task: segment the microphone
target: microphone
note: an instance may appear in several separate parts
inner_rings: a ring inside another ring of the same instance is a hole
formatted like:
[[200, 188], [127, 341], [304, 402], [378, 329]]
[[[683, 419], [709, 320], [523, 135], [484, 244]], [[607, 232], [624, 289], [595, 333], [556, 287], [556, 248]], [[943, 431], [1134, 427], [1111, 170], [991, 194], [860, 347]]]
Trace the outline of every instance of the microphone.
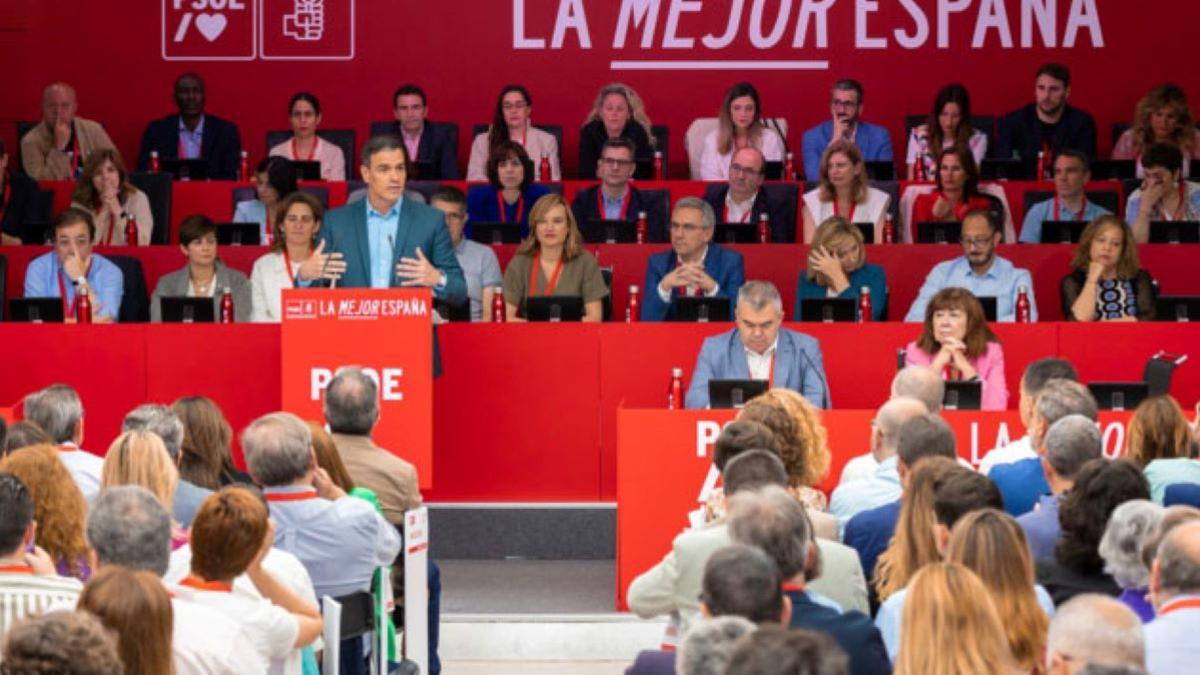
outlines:
[[397, 274], [394, 263], [395, 257], [395, 249], [394, 240], [392, 234], [388, 232], [387, 239], [389, 245], [391, 262], [388, 264], [392, 267], [391, 276], [389, 283], [390, 286], [397, 281]]
[[817, 375], [820, 381], [822, 388], [822, 393], [821, 397], [822, 403], [822, 409], [828, 410], [831, 406], [828, 383], [822, 370], [816, 367], [815, 363], [803, 348], [799, 351], [809, 366]]

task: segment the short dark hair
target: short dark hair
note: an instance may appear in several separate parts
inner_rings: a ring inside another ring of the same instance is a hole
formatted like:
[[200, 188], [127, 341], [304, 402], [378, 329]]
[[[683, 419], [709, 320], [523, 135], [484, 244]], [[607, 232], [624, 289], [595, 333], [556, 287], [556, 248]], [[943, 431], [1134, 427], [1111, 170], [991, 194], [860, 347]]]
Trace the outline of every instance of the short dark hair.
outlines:
[[262, 159], [256, 167], [256, 174], [266, 173], [267, 179], [267, 184], [275, 190], [281, 200], [299, 189], [297, 172], [293, 161], [281, 156], [269, 156]]
[[1058, 63], [1045, 63], [1037, 71], [1035, 75], [1035, 79], [1043, 75], [1047, 75], [1063, 83], [1064, 87], [1070, 87], [1070, 71], [1066, 66]]
[[768, 485], [787, 487], [788, 475], [782, 460], [777, 453], [761, 449], [748, 449], [730, 460], [723, 472], [724, 491], [728, 495], [745, 490], [751, 490]]
[[361, 153], [361, 161], [362, 165], [369, 167], [371, 158], [376, 154], [380, 152], [389, 151], [398, 149], [402, 151], [406, 168], [411, 162], [406, 146], [402, 140], [396, 135], [392, 134], [381, 134], [370, 137], [363, 147]]
[[896, 447], [899, 460], [911, 471], [919, 460], [931, 456], [941, 456], [951, 459], [956, 459], [956, 441], [953, 430], [940, 416], [928, 414], [911, 418], [903, 423], [897, 433]]
[[719, 471], [723, 472], [729, 461], [743, 452], [754, 449], [762, 449], [780, 455], [780, 448], [776, 436], [769, 428], [758, 422], [750, 420], [735, 420], [726, 425], [718, 436], [714, 446], [713, 462]]
[[704, 568], [700, 597], [713, 616], [739, 616], [756, 623], [778, 622], [781, 617], [783, 605], [782, 580], [776, 563], [760, 548], [740, 544], [733, 544], [719, 549], [710, 556]]
[[420, 97], [423, 106], [427, 105], [427, 99], [426, 94], [420, 86], [412, 83], [405, 83], [398, 87], [393, 94], [393, 107], [397, 106], [397, 99], [402, 96], [413, 95]]
[[933, 507], [937, 522], [949, 528], [953, 527], [960, 518], [973, 511], [989, 508], [1003, 510], [1003, 500], [1002, 495], [995, 483], [984, 475], [963, 467], [959, 467], [934, 486]]
[[1060, 503], [1059, 518], [1062, 534], [1055, 548], [1055, 558], [1062, 565], [1080, 574], [1094, 574], [1102, 571], [1104, 563], [1098, 552], [1098, 548], [1112, 511], [1121, 504], [1134, 499], [1150, 499], [1149, 485], [1141, 470], [1134, 464], [1126, 460], [1111, 460], [1100, 458], [1087, 462], [1079, 471], [1072, 486]]
[[976, 208], [968, 211], [961, 219], [964, 224], [968, 218], [974, 218], [981, 217], [984, 219], [993, 235], [997, 233], [1001, 232], [1001, 222], [999, 216], [993, 210]]
[[1027, 394], [1032, 397], [1038, 396], [1049, 381], [1055, 379], [1063, 379], [1078, 382], [1078, 374], [1072, 363], [1066, 359], [1055, 357], [1046, 357], [1030, 363], [1026, 368], [1021, 381]]
[[835, 91], [839, 90], [844, 91], [854, 91], [857, 95], [858, 103], [862, 104], [864, 97], [864, 90], [862, 84], [855, 79], [850, 78], [847, 78], [836, 81], [830, 90]]
[[177, 77], [173, 84], [173, 87], [177, 87], [184, 80], [189, 78], [196, 80], [202, 90], [206, 90], [206, 85], [204, 79], [197, 73], [193, 71], [186, 71]]
[[186, 247], [192, 242], [200, 239], [210, 234], [215, 236], [217, 232], [217, 227], [215, 222], [210, 218], [203, 214], [196, 213], [186, 217], [180, 222], [179, 229], [179, 236], [180, 244]]
[[1085, 153], [1071, 148], [1065, 148], [1058, 151], [1056, 159], [1058, 158], [1065, 157], [1079, 161], [1083, 168], [1084, 172], [1090, 172], [1090, 159]]
[[440, 201], [448, 203], [461, 205], [466, 204], [466, 197], [462, 190], [455, 186], [451, 185], [441, 185], [430, 197], [430, 204], [436, 201]]
[[95, 239], [96, 228], [95, 221], [91, 213], [85, 210], [75, 207], [69, 207], [62, 212], [55, 220], [52, 228], [55, 236], [59, 230], [76, 224], [82, 222], [86, 225], [90, 239]]
[[523, 166], [523, 176], [520, 189], [523, 193], [532, 184], [534, 176], [534, 164], [524, 147], [520, 143], [510, 140], [505, 140], [497, 144], [488, 155], [486, 166], [486, 174], [489, 182], [493, 188], [500, 190], [500, 184], [498, 170], [499, 164], [507, 159], [514, 158]]
[[289, 114], [291, 113], [296, 103], [302, 101], [308, 102], [313, 108], [316, 115], [321, 115], [321, 109], [319, 101], [314, 94], [307, 92], [298, 92], [292, 96], [289, 102], [288, 109]]
[[1145, 150], [1141, 157], [1141, 163], [1144, 168], [1161, 167], [1172, 173], [1182, 170], [1183, 158], [1182, 152], [1178, 146], [1165, 143], [1155, 143]]
[[844, 675], [849, 672], [848, 657], [833, 639], [826, 633], [802, 629], [793, 629], [780, 625], [765, 625], [739, 640], [729, 658], [727, 673], [763, 675]]
[[628, 151], [631, 158], [636, 157], [636, 147], [632, 140], [622, 136], [611, 138], [607, 138], [601, 146], [600, 156], [602, 157], [605, 150], [612, 149], [623, 149]]
[[0, 513], [5, 514], [0, 520], [0, 555], [7, 555], [12, 553], [22, 545], [25, 533], [34, 516], [34, 507], [32, 498], [23, 482], [13, 474], [5, 472], [0, 474]]

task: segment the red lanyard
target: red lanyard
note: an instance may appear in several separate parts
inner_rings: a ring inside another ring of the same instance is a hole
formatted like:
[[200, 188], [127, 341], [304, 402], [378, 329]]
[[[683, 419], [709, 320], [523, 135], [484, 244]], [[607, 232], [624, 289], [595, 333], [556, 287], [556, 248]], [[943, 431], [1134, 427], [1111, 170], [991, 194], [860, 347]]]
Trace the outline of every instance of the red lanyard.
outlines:
[[190, 575], [179, 582], [180, 585], [198, 590], [205, 591], [225, 592], [227, 593], [232, 592], [232, 583], [224, 582], [206, 581]]
[[295, 287], [295, 283], [294, 274], [290, 258], [286, 248], [286, 243], [282, 251], [282, 252], [285, 269], [285, 275], [288, 279], [288, 287]]
[[[497, 198], [500, 222], [508, 222], [506, 211], [507, 205], [503, 197], [503, 192], [497, 191]], [[522, 218], [524, 209], [524, 202], [523, 195], [518, 197], [518, 206], [516, 215], [513, 222], [520, 222]]]
[[6, 565], [0, 565], [0, 573], [33, 574], [33, 570], [29, 565], [19, 564]]
[[[853, 220], [857, 204], [852, 201], [846, 220], [853, 223]], [[835, 194], [833, 201], [833, 210], [834, 216], [840, 216], [839, 202]]]
[[109, 217], [109, 226], [106, 234], [104, 243], [106, 246], [111, 245], [114, 230], [116, 229], [115, 215], [110, 212]]
[[307, 157], [303, 158], [300, 157], [298, 147], [294, 134], [291, 140], [291, 148], [293, 159], [303, 161], [313, 161], [319, 140], [318, 138], [314, 138], [312, 147]]
[[304, 490], [306, 491], [282, 493], [266, 493], [265, 497], [268, 502], [277, 502], [300, 501], [318, 498], [318, 493], [314, 490]]
[[[78, 301], [77, 297], [73, 299], [72, 303], [68, 306], [66, 285], [64, 283], [63, 278], [66, 273], [65, 268], [59, 270], [57, 277], [58, 286], [63, 305], [64, 316], [69, 317], [73, 315], [74, 303]], [[90, 270], [92, 264], [92, 260], [90, 257], [83, 276], [86, 278]], [[71, 280], [73, 285], [75, 280]]]
[[73, 130], [72, 136], [73, 136], [72, 156], [71, 175], [73, 179], [76, 176], [80, 161], [80, 144], [77, 136]]
[[[753, 206], [751, 206], [740, 218], [738, 222], [744, 223], [748, 223], [753, 210]], [[730, 206], [726, 204], [723, 214], [725, 222], [732, 222], [730, 217], [731, 211]]]
[[[547, 296], [552, 295], [556, 287], [564, 263], [561, 257], [557, 263], [545, 289], [543, 295]], [[529, 283], [529, 291], [528, 295], [531, 297], [535, 296], [536, 282], [539, 270], [541, 269], [540, 262], [540, 250], [535, 256]]]
[[803, 584], [799, 584], [792, 582], [786, 582], [781, 585], [781, 590], [785, 592], [805, 592], [805, 588]]
[[[631, 197], [631, 191], [627, 188], [621, 204], [619, 220], [626, 220]], [[598, 213], [601, 219], [606, 219], [607, 217], [605, 208], [602, 187], [597, 187], [597, 197]]]
[[1180, 600], [1172, 601], [1165, 603], [1159, 610], [1157, 616], [1162, 617], [1174, 611], [1185, 609], [1200, 609], [1200, 598], [1186, 598]]
[[[1084, 197], [1079, 212], [1070, 220], [1079, 221], [1084, 220], [1087, 204], [1086, 197]], [[1060, 213], [1060, 197], [1056, 194], [1054, 198], [1054, 220], [1057, 221], [1061, 220]]]

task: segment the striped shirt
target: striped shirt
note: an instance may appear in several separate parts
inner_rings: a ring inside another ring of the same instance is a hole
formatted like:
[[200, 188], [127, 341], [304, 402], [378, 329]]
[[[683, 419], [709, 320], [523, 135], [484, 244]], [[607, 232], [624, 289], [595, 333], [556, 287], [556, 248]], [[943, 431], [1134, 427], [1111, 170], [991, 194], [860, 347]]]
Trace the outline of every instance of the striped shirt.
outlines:
[[59, 608], [73, 610], [83, 586], [79, 581], [72, 578], [52, 576], [36, 576], [32, 574], [20, 572], [0, 572], [0, 636], [6, 635], [9, 628], [23, 617], [40, 614], [52, 608]]

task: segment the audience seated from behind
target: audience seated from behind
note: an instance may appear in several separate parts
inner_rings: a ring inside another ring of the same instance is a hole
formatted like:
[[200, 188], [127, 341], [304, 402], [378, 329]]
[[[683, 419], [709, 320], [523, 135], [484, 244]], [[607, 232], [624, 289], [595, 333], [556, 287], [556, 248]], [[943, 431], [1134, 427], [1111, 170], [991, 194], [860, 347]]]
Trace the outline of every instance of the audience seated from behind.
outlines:
[[[511, 84], [504, 87], [498, 96], [492, 120], [488, 130], [475, 136], [470, 151], [466, 180], [471, 181], [481, 181], [491, 179], [485, 167], [489, 160], [500, 148], [501, 143], [509, 141], [519, 144], [531, 160], [533, 167], [530, 180], [544, 182], [562, 180], [558, 142], [554, 135], [536, 127], [531, 122], [533, 101], [527, 89], [523, 85]], [[541, 161], [544, 157], [550, 163], [550, 176], [541, 176]]]
[[84, 588], [78, 600], [77, 610], [97, 616], [117, 638], [118, 652], [127, 674], [142, 673], [171, 673], [173, 669], [172, 636], [174, 619], [170, 595], [158, 576], [148, 571], [111, 566], [100, 571]]
[[[768, 428], [773, 433], [780, 448], [780, 455], [788, 472], [788, 485], [798, 499], [810, 509], [823, 515], [827, 507], [826, 495], [816, 487], [826, 476], [831, 459], [826, 430], [821, 421], [818, 409], [796, 391], [783, 388], [773, 388], [747, 402], [738, 413], [738, 420], [758, 422]], [[837, 537], [818, 527], [818, 534], [833, 539]]]
[[1145, 175], [1139, 188], [1129, 195], [1126, 204], [1125, 219], [1131, 226], [1134, 241], [1141, 244], [1149, 241], [1151, 221], [1200, 221], [1200, 184], [1186, 180], [1183, 171], [1183, 153], [1175, 145], [1157, 144], [1149, 147], [1141, 157], [1140, 163]]
[[841, 528], [854, 516], [861, 512], [879, 507], [899, 499], [901, 494], [897, 449], [899, 429], [910, 419], [928, 414], [925, 405], [916, 399], [901, 397], [890, 399], [878, 409], [871, 423], [871, 447], [868, 455], [875, 463], [874, 471], [859, 478], [848, 480], [843, 470], [842, 482], [831, 494], [829, 511], [838, 518]]
[[728, 168], [728, 181], [706, 186], [704, 198], [720, 216], [719, 222], [748, 224], [755, 227], [755, 241], [758, 241], [757, 225], [765, 218], [769, 224], [769, 241], [776, 243], [792, 243], [795, 239], [795, 218], [794, 205], [781, 198], [779, 194], [763, 189], [766, 168], [764, 154], [753, 146], [734, 150]]
[[241, 223], [254, 223], [260, 226], [260, 244], [270, 244], [277, 233], [272, 230], [272, 225], [277, 222], [283, 200], [299, 190], [295, 165], [290, 160], [273, 156], [263, 157], [256, 168], [253, 180], [257, 197], [251, 200], [240, 201], [235, 206], [231, 221]]
[[34, 517], [37, 524], [35, 543], [45, 551], [54, 563], [56, 572], [61, 576], [75, 578], [84, 583], [92, 576], [88, 556], [89, 552], [84, 534], [87, 505], [53, 445], [37, 445], [17, 450], [0, 460], [0, 472], [12, 475], [23, 483], [33, 501]]
[[1145, 556], [1145, 550], [1152, 539], [1161, 536], [1163, 520], [1167, 510], [1152, 501], [1136, 499], [1125, 502], [1112, 511], [1098, 547], [1098, 553], [1104, 561], [1104, 568], [1120, 588], [1122, 593], [1116, 598], [1136, 613], [1144, 624], [1154, 619], [1155, 613], [1154, 607], [1148, 598], [1150, 570], [1153, 556]]
[[[1059, 506], [1072, 487], [1083, 465], [1092, 460], [1102, 457], [1102, 440], [1095, 421], [1083, 415], [1071, 414], [1058, 420], [1041, 436], [1040, 457], [1037, 461], [1041, 464], [1049, 490], [1040, 496], [1031, 510], [1019, 516], [1017, 521], [1024, 531], [1035, 559], [1051, 558], [1062, 535], [1059, 520]], [[1004, 468], [1015, 466], [1011, 464], [996, 468], [998, 477], [1005, 477]]]
[[251, 285], [246, 275], [225, 265], [219, 258], [218, 249], [217, 227], [210, 217], [200, 214], [191, 214], [179, 223], [179, 247], [186, 259], [185, 268], [160, 276], [151, 297], [151, 321], [158, 322], [162, 320], [162, 297], [207, 297], [212, 299], [214, 306], [214, 317], [221, 318], [220, 309], [224, 291], [230, 291], [234, 309], [234, 321], [239, 322], [247, 321], [252, 315], [252, 300]]
[[1074, 367], [1068, 360], [1054, 357], [1046, 357], [1032, 362], [1027, 365], [1019, 384], [1018, 410], [1025, 433], [1022, 437], [1005, 445], [990, 449], [979, 462], [978, 470], [986, 475], [997, 465], [1011, 463], [1019, 460], [1036, 458], [1039, 450], [1032, 442], [1034, 418], [1037, 399], [1047, 382], [1053, 379], [1066, 379], [1078, 382], [1078, 376]]
[[[893, 378], [890, 389], [890, 400], [909, 398], [919, 401], [924, 407], [923, 413], [941, 414], [945, 385], [940, 375], [927, 366], [908, 366], [899, 370]], [[882, 462], [878, 457], [880, 446], [876, 445], [877, 439], [873, 437], [871, 451], [852, 458], [844, 465], [838, 486], [854, 481], [872, 478]]]
[[119, 313], [124, 285], [124, 280], [121, 270], [106, 258], [93, 252], [96, 232], [94, 219], [89, 212], [69, 207], [59, 215], [53, 225], [53, 250], [33, 259], [26, 268], [24, 286], [24, 297], [57, 297], [63, 300], [65, 322], [70, 323], [75, 321], [77, 293], [83, 281], [90, 301], [93, 323], [114, 323]]
[[1048, 675], [1076, 675], [1089, 666], [1135, 669], [1127, 670], [1097, 671], [1132, 674], [1144, 673], [1145, 659], [1145, 643], [1143, 627], [1137, 616], [1127, 607], [1113, 598], [1093, 593], [1084, 593], [1059, 606], [1049, 626], [1046, 649], [1044, 672]]
[[1103, 215], [1111, 215], [1107, 209], [1087, 199], [1086, 186], [1091, 179], [1090, 164], [1087, 156], [1079, 151], [1067, 149], [1062, 151], [1054, 159], [1053, 170], [1054, 192], [1052, 198], [1033, 204], [1027, 209], [1019, 237], [1019, 242], [1033, 244], [1041, 243], [1044, 221], [1072, 221], [1088, 223]]
[[[173, 409], [164, 405], [147, 403], [139, 406], [126, 415], [122, 425], [122, 432], [139, 431], [146, 431], [158, 437], [162, 442], [174, 470], [170, 472], [175, 476], [174, 494], [171, 505], [173, 516], [183, 528], [187, 528], [201, 502], [211, 493], [212, 489], [197, 485], [179, 475], [185, 430], [183, 422]], [[148, 453], [142, 452], [135, 456], [135, 461], [142, 461]], [[160, 490], [148, 485], [143, 485], [157, 494]]]
[[486, 222], [519, 223], [521, 238], [528, 235], [532, 206], [542, 197], [552, 192], [547, 187], [534, 183], [536, 172], [533, 161], [519, 142], [505, 140], [498, 143], [487, 159], [486, 168], [487, 185], [477, 185], [468, 189], [467, 206], [470, 222]]
[[954, 83], [943, 86], [936, 95], [931, 113], [926, 122], [915, 126], [909, 134], [906, 153], [907, 179], [930, 181], [937, 171], [938, 158], [944, 150], [956, 146], [969, 148], [977, 166], [982, 162], [987, 153], [988, 137], [983, 131], [973, 128], [969, 93], [963, 84]]
[[20, 172], [9, 169], [10, 158], [3, 140], [0, 138], [0, 245], [6, 246], [22, 244], [27, 225], [36, 223], [42, 216], [38, 212], [37, 205], [39, 188], [37, 182]]
[[[631, 160], [650, 161], [660, 140], [654, 138], [651, 123], [645, 111], [644, 103], [635, 90], [625, 84], [614, 82], [601, 88], [592, 109], [580, 132], [580, 151], [579, 180], [589, 180], [597, 178], [604, 149], [608, 142], [617, 139], [624, 139], [630, 142]], [[630, 175], [634, 167], [630, 166]]]
[[67, 384], [54, 384], [25, 396], [23, 400], [23, 413], [26, 420], [40, 428], [58, 449], [59, 459], [63, 462], [86, 501], [91, 502], [99, 492], [103, 462], [99, 455], [85, 450], [80, 446], [84, 441], [84, 409], [78, 393]]
[[277, 156], [292, 160], [320, 162], [321, 181], [345, 181], [347, 177], [344, 153], [340, 147], [321, 138], [316, 132], [321, 122], [321, 109], [319, 101], [315, 95], [307, 92], [298, 92], [289, 100], [288, 113], [292, 134], [291, 138], [276, 145], [269, 150], [269, 156]]
[[813, 337], [780, 326], [784, 318], [781, 297], [773, 284], [765, 281], [748, 281], [738, 291], [735, 313], [737, 325], [731, 330], [706, 338], [700, 350], [685, 401], [687, 408], [705, 408], [709, 406], [709, 381], [713, 379], [752, 379], [768, 381], [770, 387], [790, 389], [804, 395], [812, 405], [823, 408], [832, 406], [819, 343]]
[[1112, 321], [1129, 322], [1153, 320], [1155, 315], [1155, 302], [1158, 292], [1154, 280], [1148, 272], [1140, 267], [1137, 250], [1132, 232], [1126, 223], [1116, 216], [1106, 215], [1093, 220], [1083, 231], [1071, 264], [1072, 271], [1060, 281], [1063, 317], [1069, 321]]
[[1001, 224], [991, 211], [975, 209], [962, 216], [962, 244], [963, 255], [937, 264], [929, 272], [905, 318], [909, 322], [921, 321], [925, 315], [927, 306], [936, 293], [950, 287], [963, 288], [978, 297], [994, 297], [996, 302], [996, 317], [999, 322], [1015, 322], [1017, 318], [1016, 306], [1021, 290], [1025, 290], [1029, 304], [1029, 320], [1035, 322], [1039, 319], [1030, 270], [1015, 267], [1011, 261], [997, 255], [996, 249], [1002, 240]]
[[1138, 405], [1128, 423], [1126, 438], [1126, 457], [1141, 467], [1150, 485], [1152, 499], [1162, 505], [1166, 488], [1179, 483], [1200, 484], [1200, 461], [1195, 460], [1197, 449], [1188, 421], [1176, 400], [1168, 394], [1146, 398]]
[[449, 185], [443, 185], [430, 197], [430, 205], [443, 213], [455, 254], [466, 281], [471, 321], [490, 320], [495, 291], [502, 283], [501, 272], [496, 254], [491, 247], [466, 238], [464, 234], [468, 221], [467, 198], [459, 188]]
[[1071, 93], [1071, 76], [1067, 67], [1054, 63], [1045, 63], [1036, 71], [1034, 83], [1034, 101], [997, 119], [997, 140], [996, 157], [1021, 159], [1032, 175], [1040, 153], [1048, 163], [1063, 150], [1070, 149], [1081, 152], [1090, 159], [1096, 158], [1096, 127], [1092, 115], [1067, 103]]
[[236, 483], [252, 483], [250, 476], [236, 468], [231, 457], [232, 429], [219, 406], [209, 398], [202, 396], [188, 396], [176, 400], [171, 407], [183, 424], [184, 430], [179, 465], [181, 479], [199, 487], [214, 491], [224, 486]]
[[[127, 172], [119, 154], [115, 149], [102, 149], [91, 154], [83, 164], [83, 168], [72, 196], [71, 207], [91, 212], [96, 224], [95, 244], [119, 246], [128, 245], [146, 246], [150, 244], [154, 227], [153, 217], [148, 197], [140, 190], [129, 182]], [[126, 229], [130, 221], [134, 222], [137, 232], [136, 242], [127, 242]]]
[[557, 194], [548, 194], [534, 202], [529, 215], [531, 232], [517, 249], [504, 273], [503, 284], [507, 321], [523, 321], [527, 319], [526, 300], [538, 296], [567, 296], [580, 297], [584, 305], [583, 322], [598, 322], [602, 320], [602, 300], [609, 292], [595, 257], [584, 248], [582, 236], [565, 198]]
[[178, 77], [174, 84], [174, 102], [179, 112], [150, 122], [145, 129], [141, 141], [137, 165], [138, 171], [149, 171], [151, 152], [157, 152], [158, 159], [206, 159], [208, 178], [216, 180], [237, 180], [242, 147], [237, 125], [206, 112], [206, 90], [204, 80], [195, 72], [188, 72]]
[[925, 311], [925, 319], [921, 335], [905, 347], [905, 365], [929, 366], [949, 381], [981, 381], [981, 406], [983, 410], [1002, 410], [1007, 407], [1008, 393], [1005, 379], [1003, 350], [998, 338], [987, 325], [980, 302], [971, 292], [959, 287], [951, 286], [937, 292], [930, 301]]
[[1190, 160], [1200, 155], [1200, 130], [1196, 126], [1186, 95], [1182, 88], [1172, 83], [1165, 83], [1151, 89], [1136, 105], [1132, 127], [1125, 130], [1115, 142], [1112, 154], [1113, 160], [1133, 160], [1137, 165], [1137, 177], [1143, 177], [1144, 168], [1141, 163], [1141, 156], [1148, 148], [1156, 144], [1167, 144], [1179, 148], [1183, 157], [1183, 176], [1190, 176]]
[[852, 141], [859, 149], [866, 162], [893, 162], [893, 150], [890, 135], [885, 127], [862, 121], [861, 116], [864, 106], [864, 89], [858, 81], [850, 79], [836, 81], [831, 88], [830, 119], [806, 131], [803, 136], [802, 146], [805, 176], [808, 180], [815, 180], [818, 175], [821, 157], [831, 143], [840, 140]]
[[328, 280], [339, 278], [347, 266], [340, 253], [324, 253], [324, 242], [317, 243], [324, 219], [324, 210], [316, 197], [303, 192], [294, 192], [282, 200], [273, 224], [275, 235], [271, 251], [255, 261], [250, 278], [252, 298], [250, 320], [256, 322], [281, 322], [281, 294], [283, 289], [298, 287], [302, 275], [313, 279], [322, 278]]
[[[110, 488], [123, 485], [134, 485], [148, 489], [168, 512], [174, 512], [174, 500], [178, 479], [177, 471], [160, 437], [147, 430], [125, 431], [114, 440], [105, 456], [101, 485], [102, 492]], [[188, 532], [178, 519], [172, 516], [171, 546], [173, 551], [188, 542]]]
[[812, 630], [796, 630], [783, 627], [765, 626], [740, 638], [734, 645], [725, 675], [756, 675], [762, 673], [816, 673], [832, 675], [843, 675], [850, 672], [847, 655], [827, 634]]
[[643, 194], [631, 181], [636, 167], [634, 143], [627, 138], [620, 136], [604, 141], [596, 151], [598, 155], [591, 178], [599, 178], [599, 185], [580, 189], [572, 200], [572, 209], [578, 222], [585, 223], [591, 220], [608, 220], [637, 221], [642, 213], [646, 213], [646, 243], [668, 241], [668, 232], [659, 210], [651, 208]]
[[1166, 535], [1158, 548], [1151, 572], [1150, 591], [1157, 614], [1156, 619], [1145, 626], [1147, 670], [1153, 674], [1173, 675], [1193, 672], [1200, 653], [1200, 646], [1195, 639], [1197, 629], [1200, 625], [1200, 558], [1200, 523], [1182, 524]]
[[832, 141], [821, 156], [819, 176], [814, 176], [811, 182], [818, 182], [818, 187], [803, 194], [801, 214], [804, 242], [814, 242], [814, 234], [817, 226], [832, 217], [839, 216], [853, 224], [863, 223], [871, 225], [874, 233], [873, 241], [880, 244], [884, 242], [883, 230], [890, 208], [890, 196], [886, 192], [870, 186], [861, 152], [853, 142], [842, 139]]
[[668, 318], [673, 300], [680, 297], [726, 297], [733, 300], [744, 283], [744, 262], [742, 254], [712, 242], [715, 224], [715, 211], [709, 203], [696, 197], [683, 197], [677, 201], [671, 214], [669, 230], [671, 250], [649, 255], [640, 318], [644, 321], [662, 321]]
[[735, 160], [734, 156], [739, 149], [752, 148], [759, 151], [760, 161], [783, 161], [785, 157], [784, 142], [776, 129], [769, 126], [763, 116], [759, 93], [753, 85], [747, 82], [738, 82], [726, 91], [721, 107], [716, 127], [705, 136], [701, 153], [701, 164], [699, 180], [712, 181], [722, 181], [730, 178], [731, 165]]
[[114, 148], [114, 144], [100, 123], [77, 116], [77, 96], [72, 86], [63, 82], [55, 82], [45, 87], [42, 97], [42, 119], [19, 139], [23, 172], [34, 180], [63, 181], [76, 179], [85, 160], [96, 151]]
[[882, 266], [866, 262], [866, 251], [862, 234], [858, 227], [848, 220], [839, 216], [831, 216], [820, 224], [813, 237], [807, 267], [801, 270], [797, 287], [794, 321], [818, 320], [818, 317], [803, 317], [802, 300], [806, 298], [841, 298], [854, 300], [857, 308], [863, 288], [868, 289], [871, 300], [871, 316], [862, 320], [879, 321], [884, 319], [888, 295], [885, 272]]

